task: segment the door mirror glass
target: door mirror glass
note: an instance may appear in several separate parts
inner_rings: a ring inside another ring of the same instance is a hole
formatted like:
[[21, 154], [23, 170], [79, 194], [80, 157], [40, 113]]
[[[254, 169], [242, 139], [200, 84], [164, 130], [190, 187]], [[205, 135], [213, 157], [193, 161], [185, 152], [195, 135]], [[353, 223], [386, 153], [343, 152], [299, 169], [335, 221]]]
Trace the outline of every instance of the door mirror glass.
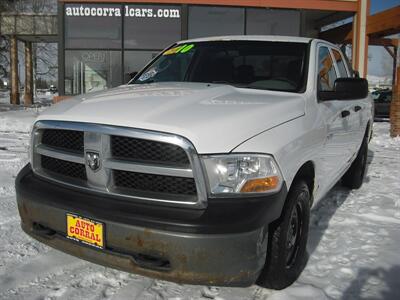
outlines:
[[363, 78], [336, 78], [334, 85], [334, 91], [318, 91], [318, 99], [323, 101], [334, 100], [347, 100], [362, 99], [367, 97], [368, 93], [368, 81]]

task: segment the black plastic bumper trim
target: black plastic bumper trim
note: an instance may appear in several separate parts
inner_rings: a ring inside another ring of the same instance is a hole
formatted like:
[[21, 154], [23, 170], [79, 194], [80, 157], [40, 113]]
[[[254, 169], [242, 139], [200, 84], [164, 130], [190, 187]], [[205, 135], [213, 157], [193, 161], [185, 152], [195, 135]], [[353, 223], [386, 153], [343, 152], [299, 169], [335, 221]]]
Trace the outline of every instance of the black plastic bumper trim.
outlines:
[[111, 221], [149, 228], [174, 231], [184, 233], [239, 233], [253, 231], [268, 224], [280, 217], [287, 193], [286, 184], [283, 184], [281, 191], [275, 194], [261, 197], [209, 199], [207, 207], [201, 210], [197, 209], [171, 207], [152, 204], [135, 203], [135, 201], [113, 196], [107, 196], [94, 192], [88, 192], [47, 181], [34, 175], [29, 164], [21, 170], [16, 179], [17, 202], [22, 205], [24, 201], [32, 201], [38, 204], [57, 207], [83, 215]]

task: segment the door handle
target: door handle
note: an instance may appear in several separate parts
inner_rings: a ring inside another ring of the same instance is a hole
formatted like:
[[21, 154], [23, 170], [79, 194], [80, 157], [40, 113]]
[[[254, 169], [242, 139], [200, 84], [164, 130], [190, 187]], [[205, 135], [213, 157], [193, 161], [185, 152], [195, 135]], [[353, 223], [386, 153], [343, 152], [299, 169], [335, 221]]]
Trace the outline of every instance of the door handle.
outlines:
[[361, 110], [362, 108], [362, 107], [357, 105], [357, 106], [354, 107], [354, 111], [357, 112]]
[[350, 111], [346, 110], [342, 111], [341, 114], [342, 118], [344, 118], [350, 115]]

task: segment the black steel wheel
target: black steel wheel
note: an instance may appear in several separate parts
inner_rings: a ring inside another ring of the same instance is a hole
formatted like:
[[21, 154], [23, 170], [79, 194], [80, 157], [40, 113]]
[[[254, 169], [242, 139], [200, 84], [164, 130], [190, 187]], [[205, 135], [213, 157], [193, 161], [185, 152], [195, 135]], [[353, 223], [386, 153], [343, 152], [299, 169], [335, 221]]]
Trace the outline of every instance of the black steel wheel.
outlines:
[[265, 266], [260, 275], [257, 282], [261, 286], [276, 289], [282, 289], [292, 284], [298, 278], [305, 266], [307, 260], [306, 247], [308, 236], [308, 232], [310, 212], [310, 194], [308, 186], [302, 179], [293, 183], [286, 200], [282, 214], [280, 218], [269, 226], [268, 248]]

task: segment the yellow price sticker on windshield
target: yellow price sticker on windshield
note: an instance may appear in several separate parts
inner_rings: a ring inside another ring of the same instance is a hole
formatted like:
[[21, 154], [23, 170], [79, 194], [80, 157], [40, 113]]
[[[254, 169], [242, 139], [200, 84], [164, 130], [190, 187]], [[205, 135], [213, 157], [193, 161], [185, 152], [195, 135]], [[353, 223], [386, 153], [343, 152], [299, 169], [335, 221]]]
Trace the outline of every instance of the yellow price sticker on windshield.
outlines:
[[162, 54], [165, 55], [169, 55], [181, 53], [186, 53], [191, 50], [194, 46], [194, 44], [185, 44], [183, 45], [182, 45], [169, 49]]

